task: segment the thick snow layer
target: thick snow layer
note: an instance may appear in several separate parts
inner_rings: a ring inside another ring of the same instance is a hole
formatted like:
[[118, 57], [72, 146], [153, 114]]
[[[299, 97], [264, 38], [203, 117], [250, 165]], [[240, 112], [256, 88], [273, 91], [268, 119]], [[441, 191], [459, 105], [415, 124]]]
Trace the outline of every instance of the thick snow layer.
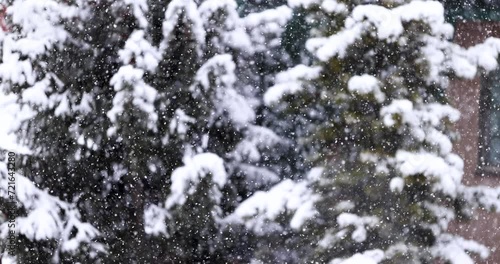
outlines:
[[32, 59], [50, 49], [57, 44], [61, 44], [65, 41], [69, 34], [65, 30], [61, 23], [61, 19], [69, 19], [78, 15], [77, 7], [69, 6], [54, 0], [27, 0], [25, 1], [15, 1], [8, 7], [7, 12], [12, 15], [12, 23], [21, 26], [20, 35], [25, 36], [16, 40], [15, 49], [23, 54], [27, 55]]
[[374, 249], [376, 250], [368, 250], [362, 253], [358, 253], [354, 255], [353, 256], [343, 260], [339, 259], [335, 259], [330, 262], [329, 264], [377, 264], [381, 262], [384, 258], [385, 255], [383, 251], [379, 249]]
[[185, 157], [183, 166], [173, 171], [171, 178], [171, 184], [170, 193], [166, 201], [165, 207], [168, 209], [184, 204], [188, 196], [196, 191], [198, 185], [203, 178], [210, 176], [215, 188], [220, 189], [226, 184], [227, 178], [227, 174], [224, 166], [224, 162], [218, 155], [211, 153], [201, 153], [203, 154], [198, 154], [192, 157]]
[[354, 241], [358, 242], [362, 242], [366, 240], [367, 232], [366, 227], [372, 227], [376, 225], [379, 221], [378, 217], [370, 216], [363, 216], [361, 217], [351, 213], [341, 213], [337, 218], [337, 222], [340, 228], [345, 228], [349, 226], [354, 226], [355, 228], [351, 236]]
[[282, 140], [275, 132], [267, 128], [258, 126], [250, 125], [245, 132], [245, 136], [243, 140], [238, 143], [232, 156], [238, 161], [255, 162], [260, 161], [261, 155], [259, 150], [272, 148]]
[[[21, 216], [16, 219], [18, 232], [24, 235], [31, 240], [36, 240], [55, 239], [60, 241], [60, 250], [63, 252], [73, 252], [83, 244], [89, 245], [95, 250], [100, 251], [104, 251], [103, 245], [94, 241], [100, 234], [98, 230], [88, 223], [82, 222], [79, 213], [74, 204], [62, 201], [56, 197], [52, 196], [45, 191], [39, 189], [28, 179], [21, 175], [16, 174], [16, 198], [18, 206], [24, 208], [27, 212], [27, 216]], [[0, 196], [7, 198], [7, 174], [6, 163], [0, 163]], [[0, 225], [0, 237], [6, 239], [9, 229], [6, 222]], [[76, 236], [74, 231], [76, 229]]]
[[232, 121], [236, 124], [240, 126], [246, 126], [254, 121], [255, 117], [255, 113], [253, 109], [246, 98], [239, 94], [233, 89], [229, 89], [222, 92], [221, 97], [221, 106], [220, 113], [227, 113]]
[[465, 200], [471, 203], [474, 207], [478, 208], [482, 208], [493, 211], [500, 212], [500, 187], [475, 186], [462, 186], [461, 192], [463, 195]]
[[456, 197], [460, 187], [463, 173], [463, 163], [459, 157], [453, 154], [449, 154], [445, 157], [441, 157], [429, 152], [410, 152], [401, 150], [396, 153], [395, 161], [396, 159], [396, 165], [398, 169], [404, 177], [410, 177], [416, 175], [423, 175], [431, 179], [438, 180], [433, 185], [435, 190], [438, 190], [452, 197]]
[[[169, 42], [175, 39], [175, 36], [172, 35], [175, 27], [178, 23], [182, 13], [185, 20], [184, 22], [191, 26], [191, 31], [195, 38], [197, 43], [205, 43], [205, 31], [203, 27], [203, 23], [196, 4], [193, 0], [172, 0], [169, 4], [167, 9], [165, 13], [165, 18], [163, 24], [163, 35], [164, 39], [160, 48], [162, 52], [168, 49]], [[201, 46], [199, 46], [197, 52], [201, 53]]]
[[[250, 37], [245, 30], [244, 21], [238, 14], [237, 7], [237, 3], [233, 0], [208, 0], [201, 3], [198, 10], [203, 20], [204, 26], [207, 31], [215, 31], [216, 34], [219, 34], [218, 39], [212, 39], [212, 45], [216, 45], [221, 52], [228, 46], [242, 51], [248, 53], [252, 53], [254, 49]], [[220, 19], [224, 19], [222, 25], [218, 24]], [[224, 13], [224, 16], [219, 15]]]
[[419, 20], [428, 23], [431, 27], [433, 34], [438, 35], [442, 35], [448, 38], [451, 38], [453, 33], [453, 29], [452, 25], [445, 23], [444, 11], [444, 7], [440, 2], [436, 1], [412, 1], [407, 4], [394, 8], [393, 11], [401, 20], [402, 22], [417, 21]]
[[376, 100], [381, 103], [385, 100], [385, 94], [380, 90], [379, 86], [379, 82], [377, 78], [367, 74], [363, 74], [365, 75], [351, 77], [348, 83], [348, 90], [355, 93], [362, 94], [373, 94]]
[[431, 249], [431, 252], [434, 256], [439, 257], [453, 264], [471, 264], [475, 263], [468, 253], [477, 253], [480, 257], [484, 259], [488, 257], [489, 253], [488, 248], [476, 242], [471, 240], [467, 240], [461, 237], [448, 234], [444, 234], [439, 236], [438, 237], [436, 243]]
[[[216, 55], [208, 60], [197, 72], [195, 77], [196, 83], [190, 88], [196, 98], [206, 93], [213, 94], [214, 104], [216, 101], [217, 116], [228, 114], [231, 120], [236, 124], [241, 126], [245, 126], [252, 122], [255, 118], [255, 114], [253, 109], [245, 98], [234, 90], [234, 85], [236, 81], [235, 69], [236, 67], [231, 55], [227, 54]], [[201, 100], [208, 100], [202, 97]]]
[[322, 175], [324, 171], [324, 167], [313, 167], [309, 172], [306, 177], [308, 181], [312, 182], [316, 182], [320, 180], [321, 176]]
[[127, 66], [122, 66], [115, 75], [111, 78], [110, 83], [113, 87], [114, 87], [115, 91], [119, 91], [123, 90], [125, 85], [136, 84], [134, 83], [140, 82], [143, 80], [142, 79], [144, 72], [143, 70], [135, 68], [131, 65], [125, 65]]
[[[158, 93], [157, 90], [145, 83], [142, 78], [145, 70], [135, 68], [131, 65], [127, 65], [121, 67], [115, 75], [111, 78], [110, 83], [114, 88], [116, 92], [115, 96], [113, 99], [113, 108], [107, 112], [107, 116], [113, 123], [117, 123], [119, 116], [125, 111], [124, 106], [127, 102], [130, 102], [139, 109], [148, 114], [148, 128], [154, 130], [156, 129], [156, 122], [158, 117], [153, 104], [156, 99]], [[110, 135], [113, 130], [110, 130]]]
[[[21, 154], [28, 154], [30, 153], [29, 149], [25, 146], [19, 145], [16, 139], [14, 132], [19, 129], [22, 121], [29, 119], [33, 116], [33, 112], [30, 108], [26, 107], [21, 108], [17, 102], [17, 96], [13, 94], [9, 94], [7, 95], [0, 91], [0, 123], [3, 124], [0, 128], [0, 149], [11, 151]], [[0, 89], [1, 91], [1, 84]]]
[[124, 47], [119, 53], [120, 58], [124, 64], [129, 64], [133, 61], [135, 61], [135, 66], [139, 68], [154, 72], [159, 63], [161, 59], [161, 55], [157, 48], [153, 47], [150, 42], [145, 39], [143, 30], [137, 30], [132, 33], [129, 38], [126, 42]]
[[[236, 81], [236, 77], [234, 73], [236, 66], [232, 59], [232, 56], [228, 54], [224, 54], [222, 55], [216, 55], [203, 64], [197, 72], [195, 80], [198, 81], [205, 90], [214, 89], [218, 87], [232, 88]], [[211, 80], [212, 74], [215, 75], [215, 87], [211, 87]]]
[[420, 141], [424, 141], [437, 148], [440, 154], [445, 155], [451, 152], [452, 148], [452, 144], [448, 136], [437, 129], [444, 119], [455, 123], [459, 119], [460, 113], [455, 109], [449, 105], [434, 103], [414, 106], [411, 101], [404, 99], [400, 99], [398, 100], [394, 100], [388, 105], [381, 108], [380, 112], [384, 125], [391, 127], [396, 126], [396, 120], [400, 121], [402, 125], [406, 125], [410, 128], [410, 132], [415, 139]]
[[292, 13], [292, 10], [286, 6], [281, 6], [274, 9], [270, 9], [259, 13], [253, 13], [245, 17], [245, 25], [252, 27], [256, 27], [266, 23], [273, 22], [279, 25], [285, 25], [291, 17]]
[[434, 37], [429, 36], [424, 38], [426, 45], [422, 50], [428, 60], [430, 69], [428, 79], [429, 82], [436, 82], [446, 86], [447, 83], [442, 75], [450, 70], [454, 72], [457, 76], [470, 79], [475, 77], [478, 72], [478, 67], [490, 72], [498, 66], [497, 59], [500, 52], [500, 39], [492, 38], [488, 38], [484, 43], [478, 44], [467, 49], [461, 47], [453, 43]]
[[[236, 10], [237, 6], [237, 3], [233, 0], [206, 0], [201, 4], [199, 8], [199, 12], [202, 18], [206, 20], [208, 19], [218, 11], [223, 10]], [[230, 16], [234, 15], [235, 14], [231, 13]], [[236, 17], [230, 17], [234, 19]]]
[[320, 7], [323, 10], [329, 13], [335, 13], [342, 14], [347, 12], [348, 10], [347, 5], [343, 3], [340, 3], [334, 0], [323, 0], [323, 1]]
[[467, 56], [470, 61], [475, 64], [479, 66], [487, 71], [492, 71], [498, 67], [498, 63], [497, 59], [500, 52], [500, 39], [496, 38], [488, 38], [485, 42], [469, 48], [467, 51]]
[[402, 34], [404, 30], [401, 21], [401, 17], [397, 13], [390, 9], [381, 6], [375, 5], [362, 5], [355, 7], [351, 15], [351, 19], [346, 20], [346, 26], [350, 28], [352, 22], [352, 26], [363, 21], [368, 21], [374, 25], [377, 29], [376, 34], [378, 38], [383, 39], [393, 39], [398, 36]]
[[291, 180], [284, 180], [266, 192], [262, 191], [257, 192], [241, 203], [231, 215], [226, 218], [231, 222], [243, 222], [249, 228], [260, 234], [263, 234], [270, 229], [279, 227], [269, 225], [269, 220], [274, 220], [283, 213], [289, 213], [293, 214], [290, 224], [292, 228], [297, 229], [301, 227], [306, 220], [316, 216], [316, 211], [313, 205], [316, 200], [316, 196], [311, 191], [306, 182], [295, 182]]
[[69, 100], [67, 96], [67, 95], [66, 91], [65, 93], [61, 94], [58, 106], [55, 108], [54, 113], [55, 116], [62, 116], [70, 113], [71, 109], [70, 110]]
[[321, 71], [321, 67], [312, 67], [300, 64], [296, 66], [278, 74], [275, 79], [275, 85], [269, 88], [264, 95], [264, 103], [267, 105], [271, 105], [279, 101], [283, 97], [289, 94], [293, 94], [301, 90], [302, 90], [302, 83], [305, 81], [309, 81], [319, 77]]
[[319, 7], [322, 11], [324, 11], [328, 13], [337, 13], [341, 14], [347, 12], [348, 8], [347, 8], [346, 4], [333, 0], [288, 0], [288, 5], [293, 8], [302, 8], [307, 9], [315, 7]]
[[305, 8], [309, 8], [314, 5], [318, 5], [323, 1], [321, 0], [288, 0], [288, 5], [293, 8], [297, 8], [300, 7]]
[[0, 76], [3, 82], [11, 82], [15, 84], [28, 84], [33, 85], [35, 81], [35, 74], [32, 65], [30, 61], [25, 59], [21, 60], [20, 54], [13, 49], [17, 48], [17, 43], [15, 43], [11, 36], [3, 38], [2, 60], [0, 66]]
[[[333, 57], [344, 58], [347, 48], [366, 35], [371, 35], [383, 41], [394, 42], [405, 46], [407, 31], [404, 30], [404, 23], [412, 21], [420, 21], [428, 25], [432, 31], [428, 34], [424, 33], [420, 36], [426, 45], [421, 49], [429, 69], [426, 80], [430, 84], [435, 82], [447, 88], [449, 82], [446, 74], [451, 70], [460, 77], [471, 78], [476, 76], [479, 67], [489, 72], [497, 67], [497, 59], [500, 52], [500, 39], [492, 38], [487, 39], [484, 43], [465, 49], [449, 41], [453, 34], [453, 26], [445, 22], [443, 5], [436, 1], [412, 1], [406, 4], [390, 9], [376, 5], [362, 5], [356, 6], [346, 20], [344, 28], [334, 35], [309, 39], [306, 44], [307, 49], [321, 61], [327, 61]], [[319, 4], [320, 1], [290, 0], [292, 6]]]
[[144, 217], [145, 233], [153, 235], [158, 235], [162, 234], [167, 235], [167, 229], [165, 220], [167, 216], [167, 213], [165, 209], [160, 207], [156, 205], [151, 205], [146, 208], [144, 213]]
[[320, 61], [327, 61], [331, 58], [338, 55], [341, 59], [345, 56], [347, 48], [360, 38], [363, 30], [362, 25], [356, 23], [355, 25], [327, 38], [315, 38], [309, 39], [306, 43], [306, 48], [317, 57]]
[[49, 88], [50, 82], [51, 81], [47, 78], [35, 83], [32, 87], [25, 89], [22, 93], [22, 100], [25, 102], [35, 105], [43, 106], [47, 106], [49, 103], [49, 99], [46, 94], [46, 92]]
[[403, 190], [404, 186], [404, 179], [400, 177], [395, 177], [391, 179], [390, 184], [390, 190], [394, 192], [401, 192]]
[[287, 22], [292, 18], [293, 12], [288, 6], [281, 6], [274, 9], [270, 9], [257, 13], [253, 13], [243, 18], [243, 24], [249, 35], [252, 42], [253, 47], [256, 52], [264, 52], [270, 49], [281, 45], [280, 35], [285, 31]]

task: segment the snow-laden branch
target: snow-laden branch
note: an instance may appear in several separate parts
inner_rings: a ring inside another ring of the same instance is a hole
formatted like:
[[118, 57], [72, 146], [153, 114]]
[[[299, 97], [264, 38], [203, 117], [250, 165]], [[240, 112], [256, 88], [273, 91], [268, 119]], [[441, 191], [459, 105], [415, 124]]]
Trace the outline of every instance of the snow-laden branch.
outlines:
[[[16, 227], [18, 234], [23, 236], [32, 241], [36, 241], [51, 240], [58, 241], [58, 252], [71, 254], [76, 253], [83, 244], [88, 245], [93, 252], [105, 252], [106, 250], [103, 244], [96, 242], [96, 239], [100, 236], [100, 232], [93, 226], [89, 223], [81, 219], [81, 215], [74, 203], [63, 201], [45, 191], [38, 188], [27, 178], [16, 173], [15, 178], [16, 187], [15, 190], [16, 206], [26, 211], [26, 215], [16, 216]], [[2, 162], [0, 165], [0, 199], [10, 200], [9, 194], [6, 188], [8, 186], [7, 181], [6, 164]], [[0, 225], [0, 237], [4, 239], [9, 235], [8, 221]], [[55, 262], [60, 257], [57, 253], [54, 257]]]

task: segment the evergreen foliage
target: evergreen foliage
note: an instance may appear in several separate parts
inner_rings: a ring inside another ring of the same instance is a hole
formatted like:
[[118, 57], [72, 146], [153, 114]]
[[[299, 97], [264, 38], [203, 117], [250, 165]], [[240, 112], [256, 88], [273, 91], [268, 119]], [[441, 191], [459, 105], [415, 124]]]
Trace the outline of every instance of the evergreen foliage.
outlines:
[[[224, 217], [255, 190], [262, 189], [279, 180], [273, 160], [267, 161], [264, 153], [281, 141], [272, 131], [257, 124], [256, 117], [259, 101], [252, 81], [262, 78], [255, 68], [249, 67], [253, 56], [262, 56], [271, 42], [278, 47], [280, 34], [291, 13], [288, 8], [270, 9], [240, 17], [233, 0], [113, 1], [45, 1], [31, 0], [27, 1], [10, 1], [7, 5], [9, 31], [1, 32], [2, 52], [1, 76], [4, 91], [17, 94], [21, 109], [31, 109], [30, 115], [21, 123], [18, 136], [31, 151], [22, 161], [27, 182], [34, 182], [18, 193], [20, 245], [16, 260], [20, 263], [91, 263], [223, 263], [248, 258], [251, 243], [243, 228], [225, 223]], [[46, 223], [41, 226], [29, 226], [35, 219]]]
[[[470, 209], [481, 208], [492, 210], [500, 208], [500, 188], [462, 185], [463, 161], [453, 151], [453, 124], [460, 115], [449, 103], [445, 92], [452, 78], [474, 78], [479, 72], [494, 70], [498, 65], [500, 40], [492, 38], [467, 50], [451, 42], [453, 27], [445, 22], [444, 6], [435, 1], [290, 0], [286, 1], [184, 0], [8, 0], [0, 14], [0, 86], [16, 117], [12, 125], [21, 146], [16, 191], [16, 219], [20, 244], [14, 260], [18, 263], [421, 263], [473, 263], [470, 254], [488, 257], [487, 247], [447, 232], [448, 224], [455, 219], [468, 219]], [[8, 204], [6, 161], [0, 162], [0, 205]], [[6, 238], [9, 231], [5, 222], [0, 222], [0, 237]]]
[[[488, 72], [496, 67], [500, 43], [499, 39], [489, 39], [484, 43], [466, 50], [450, 42], [454, 28], [444, 21], [444, 9], [438, 2], [402, 1], [387, 1], [377, 5], [355, 1], [297, 1], [288, 3], [305, 13], [312, 29], [306, 47], [313, 57], [312, 65], [299, 65], [277, 75], [276, 84], [264, 94], [264, 101], [281, 116], [293, 122], [298, 143], [310, 151], [302, 153], [323, 169], [322, 176], [308, 177], [309, 187], [314, 189], [314, 195], [306, 194], [315, 202], [309, 213], [299, 210], [291, 210], [291, 219], [302, 216], [307, 219], [304, 224], [292, 229], [299, 241], [281, 238], [290, 245], [279, 245], [269, 251], [284, 251], [283, 247], [299, 256], [295, 263], [366, 263], [431, 263], [439, 259], [453, 263], [464, 260], [473, 261], [467, 254], [475, 253], [487, 257], [487, 248], [447, 232], [448, 223], [454, 219], [463, 217], [470, 207], [498, 205], [498, 190], [485, 187], [472, 188], [462, 185], [463, 161], [453, 153], [451, 124], [458, 119], [459, 113], [448, 104], [445, 92], [451, 78], [473, 78], [480, 67]], [[279, 256], [260, 256], [263, 263], [280, 262]], [[481, 200], [480, 206], [474, 196], [493, 198]], [[270, 216], [266, 219], [278, 221], [279, 217]], [[283, 203], [290, 213], [289, 201]]]

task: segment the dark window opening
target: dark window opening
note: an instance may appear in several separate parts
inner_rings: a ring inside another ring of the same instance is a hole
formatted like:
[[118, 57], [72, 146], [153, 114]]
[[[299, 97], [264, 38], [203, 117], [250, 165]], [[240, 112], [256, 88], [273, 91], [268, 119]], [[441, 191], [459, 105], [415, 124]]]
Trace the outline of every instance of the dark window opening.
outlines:
[[478, 170], [481, 174], [491, 174], [500, 175], [500, 70], [496, 70], [485, 77], [484, 82], [481, 89], [480, 118], [481, 129], [480, 138]]

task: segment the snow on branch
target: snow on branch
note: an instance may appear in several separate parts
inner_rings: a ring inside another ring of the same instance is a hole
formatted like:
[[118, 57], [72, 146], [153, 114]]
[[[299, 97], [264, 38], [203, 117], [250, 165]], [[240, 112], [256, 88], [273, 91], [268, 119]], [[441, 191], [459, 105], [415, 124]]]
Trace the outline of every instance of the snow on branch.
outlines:
[[346, 259], [335, 259], [329, 262], [329, 264], [377, 264], [381, 262], [384, 258], [385, 256], [385, 252], [379, 249], [375, 249], [373, 250], [368, 250], [361, 253], [354, 254], [354, 255]]
[[366, 74], [359, 76], [354, 76], [349, 79], [348, 84], [348, 90], [355, 93], [362, 95], [367, 94], [373, 94], [376, 100], [381, 104], [385, 99], [385, 94], [380, 90], [379, 83], [378, 79], [376, 77]]
[[216, 204], [220, 204], [222, 197], [221, 189], [226, 185], [228, 175], [224, 166], [224, 162], [218, 155], [211, 153], [202, 153], [191, 157], [188, 156], [183, 159], [184, 166], [175, 169], [171, 177], [170, 193], [166, 199], [164, 207], [156, 205], [152, 205], [146, 208], [144, 212], [145, 228], [145, 232], [149, 234], [156, 235], [163, 234], [168, 236], [166, 221], [172, 217], [172, 213], [184, 205], [191, 195], [198, 191], [200, 182], [210, 176], [210, 194], [206, 194], [208, 199], [213, 199]]
[[430, 25], [433, 34], [450, 38], [453, 31], [452, 25], [446, 23], [444, 17], [444, 9], [441, 3], [434, 1], [411, 1], [413, 2], [390, 9], [376, 5], [360, 5], [355, 7], [350, 15], [346, 20], [344, 29], [336, 34], [325, 38], [314, 38], [309, 40], [306, 45], [309, 51], [322, 61], [327, 61], [331, 58], [337, 56], [341, 58], [345, 56], [347, 48], [365, 35], [372, 34], [379, 39], [394, 42], [405, 33], [403, 23], [411, 21], [421, 21]]
[[[196, 73], [195, 82], [190, 88], [194, 96], [202, 100], [211, 99], [215, 105], [216, 111], [215, 116], [218, 117], [227, 114], [234, 123], [241, 126], [245, 126], [252, 122], [255, 118], [255, 114], [253, 109], [242, 95], [238, 94], [234, 88], [235, 83], [237, 79], [235, 72], [236, 66], [231, 55], [227, 54], [216, 55], [203, 64]], [[206, 94], [208, 98], [199, 97]]]
[[12, 46], [14, 51], [19, 51], [21, 54], [26, 55], [33, 59], [37, 56], [43, 54], [54, 46], [63, 44], [69, 35], [64, 28], [61, 20], [74, 18], [79, 16], [80, 12], [76, 6], [69, 6], [59, 1], [49, 0], [28, 0], [24, 1], [14, 1], [7, 9], [7, 13], [11, 16], [12, 24], [20, 26], [19, 32], [13, 32], [12, 35], [16, 35], [15, 45]]
[[[169, 210], [176, 206], [182, 206], [186, 201], [187, 197], [195, 192], [202, 179], [210, 175], [215, 188], [220, 195], [219, 190], [227, 183], [227, 174], [224, 166], [224, 162], [218, 155], [211, 153], [201, 153], [203, 154], [198, 154], [192, 157], [184, 157], [184, 166], [178, 168], [172, 173], [171, 180], [172, 181], [169, 195], [166, 201], [165, 208]], [[215, 196], [217, 204], [220, 202], [221, 196]]]
[[487, 71], [492, 71], [498, 67], [497, 59], [500, 52], [500, 39], [494, 38], [489, 38], [484, 42], [466, 49], [454, 43], [430, 36], [423, 38], [426, 44], [422, 51], [428, 63], [429, 70], [428, 79], [429, 83], [435, 82], [441, 84], [446, 87], [448, 83], [447, 79], [441, 75], [451, 72], [460, 77], [470, 79], [476, 76], [479, 67]]
[[279, 101], [283, 97], [289, 94], [293, 94], [298, 92], [303, 89], [303, 82], [312, 80], [319, 77], [322, 67], [313, 67], [300, 64], [296, 66], [278, 74], [275, 79], [275, 85], [269, 88], [264, 95], [264, 103], [267, 105], [271, 105]]
[[130, 64], [135, 64], [139, 68], [144, 69], [153, 73], [161, 60], [161, 55], [157, 48], [151, 45], [151, 43], [144, 38], [145, 34], [144, 30], [137, 30], [132, 33], [129, 38], [126, 42], [124, 47], [119, 53], [120, 58], [125, 65]]
[[275, 147], [278, 143], [284, 141], [276, 133], [271, 130], [267, 128], [253, 125], [250, 125], [246, 131], [245, 129], [245, 137], [239, 142], [235, 148], [235, 151], [231, 154], [236, 160], [240, 162], [242, 161], [257, 162], [260, 160], [261, 156], [260, 150], [262, 149]]
[[337, 218], [337, 222], [340, 228], [345, 228], [349, 226], [354, 226], [355, 228], [351, 236], [353, 240], [357, 242], [361, 242], [365, 241], [367, 236], [366, 227], [373, 227], [379, 223], [379, 218], [372, 216], [363, 216], [361, 217], [357, 215], [350, 213], [341, 213]]
[[148, 23], [145, 12], [146, 14], [148, 11], [148, 7], [147, 0], [123, 0], [125, 4], [131, 6], [132, 8], [133, 14], [137, 20], [139, 25], [142, 28], [146, 28], [148, 25]]
[[486, 210], [496, 212], [500, 212], [500, 187], [475, 186], [463, 186], [460, 191], [462, 192], [464, 199], [477, 208], [482, 208]]
[[397, 127], [403, 125], [407, 125], [410, 129], [411, 134], [417, 141], [424, 141], [438, 148], [439, 153], [444, 154], [442, 155], [449, 154], [452, 150], [452, 144], [448, 136], [438, 129], [442, 124], [443, 121], [455, 122], [459, 120], [460, 114], [456, 109], [449, 105], [437, 103], [423, 104], [414, 105], [412, 102], [406, 99], [397, 99], [392, 101], [389, 105], [383, 106], [380, 111], [380, 114], [383, 120], [384, 125], [388, 127]]
[[479, 255], [482, 259], [486, 259], [489, 255], [489, 251], [488, 248], [476, 242], [471, 240], [467, 240], [461, 237], [449, 234], [443, 234], [439, 236], [438, 235], [436, 243], [431, 249], [431, 253], [436, 257], [438, 257], [452, 264], [471, 264], [475, 263], [469, 255], [470, 253], [474, 253]]
[[285, 213], [292, 214], [290, 222], [290, 227], [297, 229], [301, 227], [307, 220], [315, 216], [316, 212], [314, 206], [317, 196], [313, 194], [307, 182], [295, 182], [291, 180], [284, 180], [267, 191], [259, 191], [241, 203], [240, 205], [226, 220], [230, 222], [243, 223], [248, 227], [258, 234], [264, 234], [268, 231], [275, 230], [281, 230], [281, 227], [273, 222], [276, 218]]
[[[221, 55], [217, 55], [211, 58], [204, 64], [200, 68], [196, 74], [195, 80], [204, 90], [208, 90], [212, 88], [211, 82], [214, 82], [215, 87], [221, 87], [232, 88], [236, 81], [236, 77], [234, 73], [236, 66], [232, 59], [232, 56], [228, 54]], [[190, 89], [196, 92], [196, 86], [194, 86]]]
[[344, 3], [339, 2], [335, 0], [288, 0], [288, 5], [293, 8], [302, 8], [307, 9], [315, 7], [319, 7], [322, 11], [325, 11], [329, 13], [333, 13], [342, 14], [347, 12], [347, 5]]
[[414, 21], [420, 21], [430, 26], [430, 32], [422, 35], [422, 39], [426, 45], [421, 49], [429, 70], [427, 78], [427, 83], [438, 83], [446, 87], [449, 79], [442, 75], [452, 71], [458, 76], [465, 78], [472, 78], [476, 75], [478, 66], [487, 71], [495, 69], [498, 65], [497, 61], [500, 50], [500, 39], [494, 38], [488, 38], [485, 42], [466, 49], [449, 41], [453, 34], [453, 26], [445, 22], [443, 5], [436, 1], [413, 1], [392, 9], [376, 5], [360, 5], [355, 7], [350, 15], [346, 20], [344, 27], [341, 31], [328, 37], [321, 37], [309, 39], [306, 44], [307, 49], [320, 60], [325, 62], [334, 57], [343, 58], [346, 54], [347, 49], [365, 36], [370, 35], [384, 41], [397, 43], [404, 46], [407, 40], [405, 35], [413, 32], [405, 30], [405, 24]]
[[[196, 3], [192, 0], [172, 0], [169, 4], [167, 9], [165, 13], [165, 19], [163, 23], [163, 35], [164, 39], [160, 46], [160, 50], [164, 51], [164, 50], [168, 49], [169, 43], [170, 41], [175, 40], [175, 36], [173, 34], [175, 28], [180, 22], [185, 23], [191, 26], [191, 32], [193, 33], [197, 44], [205, 43], [205, 31], [203, 27], [203, 23], [200, 16]], [[199, 45], [197, 52], [201, 53], [201, 48]], [[184, 19], [181, 22], [180, 19]]]
[[243, 18], [244, 20], [244, 26], [248, 32], [252, 41], [255, 51], [259, 52], [266, 51], [281, 44], [281, 39], [279, 38], [285, 30], [287, 22], [292, 18], [293, 10], [286, 6], [281, 6], [276, 8], [263, 11], [259, 13], [253, 13]]
[[231, 47], [247, 53], [251, 53], [255, 50], [251, 42], [250, 37], [245, 30], [244, 25], [244, 20], [238, 15], [237, 4], [234, 0], [209, 0], [202, 2], [198, 9], [204, 23], [204, 27], [208, 34], [216, 34], [218, 39], [212, 39], [213, 44], [217, 47], [220, 52], [224, 52], [224, 47]]
[[463, 162], [460, 157], [454, 154], [449, 154], [445, 157], [440, 157], [435, 154], [423, 151], [419, 152], [411, 152], [402, 150], [398, 150], [395, 157], [396, 167], [404, 177], [409, 177], [419, 175], [423, 175], [431, 180], [434, 191], [441, 191], [451, 197], [456, 197], [461, 185], [461, 182], [463, 174]]
[[[142, 78], [145, 70], [135, 68], [131, 65], [127, 65], [121, 67], [115, 75], [111, 78], [110, 83], [114, 88], [116, 92], [113, 102], [113, 108], [107, 112], [107, 116], [113, 123], [117, 122], [118, 118], [125, 111], [124, 107], [127, 102], [130, 102], [139, 109], [148, 115], [148, 128], [153, 130], [156, 129], [156, 122], [158, 117], [153, 104], [156, 99], [158, 93], [157, 90], [145, 83]], [[108, 136], [114, 134], [116, 128], [112, 127], [108, 132]]]
[[[105, 252], [104, 245], [94, 241], [100, 236], [100, 232], [92, 225], [81, 220], [81, 216], [75, 204], [63, 201], [56, 197], [49, 194], [46, 190], [42, 190], [38, 188], [28, 179], [22, 175], [16, 174], [16, 193], [17, 205], [25, 210], [28, 214], [16, 218], [18, 232], [31, 241], [52, 240], [59, 241], [58, 245], [60, 252], [72, 254], [77, 252], [83, 245], [89, 245], [92, 252]], [[0, 197], [7, 200], [7, 191], [4, 187], [8, 186], [7, 182], [6, 163], [0, 163]], [[0, 237], [4, 239], [7, 237], [9, 230], [7, 221], [0, 226]], [[59, 256], [55, 254], [54, 258], [56, 261]]]

